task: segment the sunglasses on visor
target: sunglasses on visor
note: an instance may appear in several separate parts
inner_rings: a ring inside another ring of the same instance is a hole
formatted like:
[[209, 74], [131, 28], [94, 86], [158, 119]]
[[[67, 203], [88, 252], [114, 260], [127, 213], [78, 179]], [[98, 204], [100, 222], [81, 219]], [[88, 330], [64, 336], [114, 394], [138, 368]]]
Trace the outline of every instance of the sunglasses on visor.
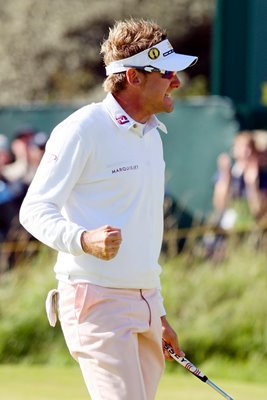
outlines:
[[132, 68], [140, 70], [144, 70], [146, 72], [150, 72], [148, 73], [155, 72], [159, 72], [162, 76], [163, 79], [169, 79], [169, 80], [173, 78], [176, 74], [176, 72], [174, 71], [162, 70], [158, 68], [149, 65], [147, 66], [138, 66], [124, 65], [124, 67], [128, 68]]

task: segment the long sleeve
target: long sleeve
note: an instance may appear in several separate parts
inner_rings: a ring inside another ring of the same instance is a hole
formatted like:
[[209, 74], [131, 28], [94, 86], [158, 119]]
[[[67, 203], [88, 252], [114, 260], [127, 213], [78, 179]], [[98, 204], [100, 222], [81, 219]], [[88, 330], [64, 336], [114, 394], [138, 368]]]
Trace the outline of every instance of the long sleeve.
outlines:
[[65, 124], [57, 127], [52, 133], [47, 145], [45, 153], [21, 207], [20, 214], [20, 222], [32, 235], [42, 242], [58, 251], [68, 252], [74, 255], [78, 255], [83, 253], [80, 242], [80, 235], [86, 228], [73, 222], [64, 217], [64, 206], [69, 196], [81, 173], [88, 158], [89, 152], [88, 148], [83, 141], [80, 135], [80, 127], [73, 124], [69, 125]]

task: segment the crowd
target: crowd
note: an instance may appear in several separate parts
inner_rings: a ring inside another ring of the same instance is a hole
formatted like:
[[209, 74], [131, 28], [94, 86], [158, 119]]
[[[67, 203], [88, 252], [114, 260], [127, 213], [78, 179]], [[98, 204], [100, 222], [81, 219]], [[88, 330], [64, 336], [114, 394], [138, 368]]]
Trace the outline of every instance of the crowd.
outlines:
[[10, 245], [13, 242], [17, 242], [22, 239], [27, 240], [32, 240], [19, 223], [18, 216], [19, 210], [23, 199], [30, 184], [44, 152], [45, 146], [48, 137], [47, 133], [36, 130], [31, 127], [23, 127], [15, 132], [11, 140], [5, 134], [0, 134], [0, 242], [1, 246], [0, 261], [0, 270], [3, 271], [13, 266], [17, 257]]

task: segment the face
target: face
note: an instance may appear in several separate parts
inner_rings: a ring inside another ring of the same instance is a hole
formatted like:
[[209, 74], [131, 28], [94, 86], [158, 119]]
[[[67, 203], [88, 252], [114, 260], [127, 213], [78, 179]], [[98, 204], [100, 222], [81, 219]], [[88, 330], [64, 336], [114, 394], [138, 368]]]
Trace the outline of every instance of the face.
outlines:
[[142, 89], [143, 102], [144, 106], [144, 110], [150, 115], [162, 112], [171, 112], [173, 109], [173, 101], [172, 94], [173, 90], [179, 88], [180, 84], [180, 80], [174, 72], [169, 78], [162, 77], [164, 76], [158, 72], [152, 72], [150, 73], [146, 73], [144, 83]]
[[252, 142], [250, 138], [248, 136], [244, 135], [241, 135], [236, 137], [233, 148], [233, 155], [236, 160], [244, 160], [250, 157], [253, 151]]

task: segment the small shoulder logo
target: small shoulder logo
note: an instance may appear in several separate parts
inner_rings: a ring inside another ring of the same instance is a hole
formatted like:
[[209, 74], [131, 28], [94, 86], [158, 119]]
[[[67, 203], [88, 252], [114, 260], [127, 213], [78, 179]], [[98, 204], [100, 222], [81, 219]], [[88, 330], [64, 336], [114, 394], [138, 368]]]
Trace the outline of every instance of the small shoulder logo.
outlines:
[[51, 154], [47, 154], [47, 160], [48, 164], [50, 162], [56, 162], [58, 160], [58, 156], [55, 154], [49, 153]]
[[128, 118], [124, 115], [120, 115], [116, 117], [116, 122], [117, 120], [118, 124], [122, 125], [129, 122]]
[[151, 48], [148, 53], [149, 58], [155, 60], [153, 59], [157, 59], [159, 57], [160, 53], [160, 51], [155, 47], [153, 48]]

